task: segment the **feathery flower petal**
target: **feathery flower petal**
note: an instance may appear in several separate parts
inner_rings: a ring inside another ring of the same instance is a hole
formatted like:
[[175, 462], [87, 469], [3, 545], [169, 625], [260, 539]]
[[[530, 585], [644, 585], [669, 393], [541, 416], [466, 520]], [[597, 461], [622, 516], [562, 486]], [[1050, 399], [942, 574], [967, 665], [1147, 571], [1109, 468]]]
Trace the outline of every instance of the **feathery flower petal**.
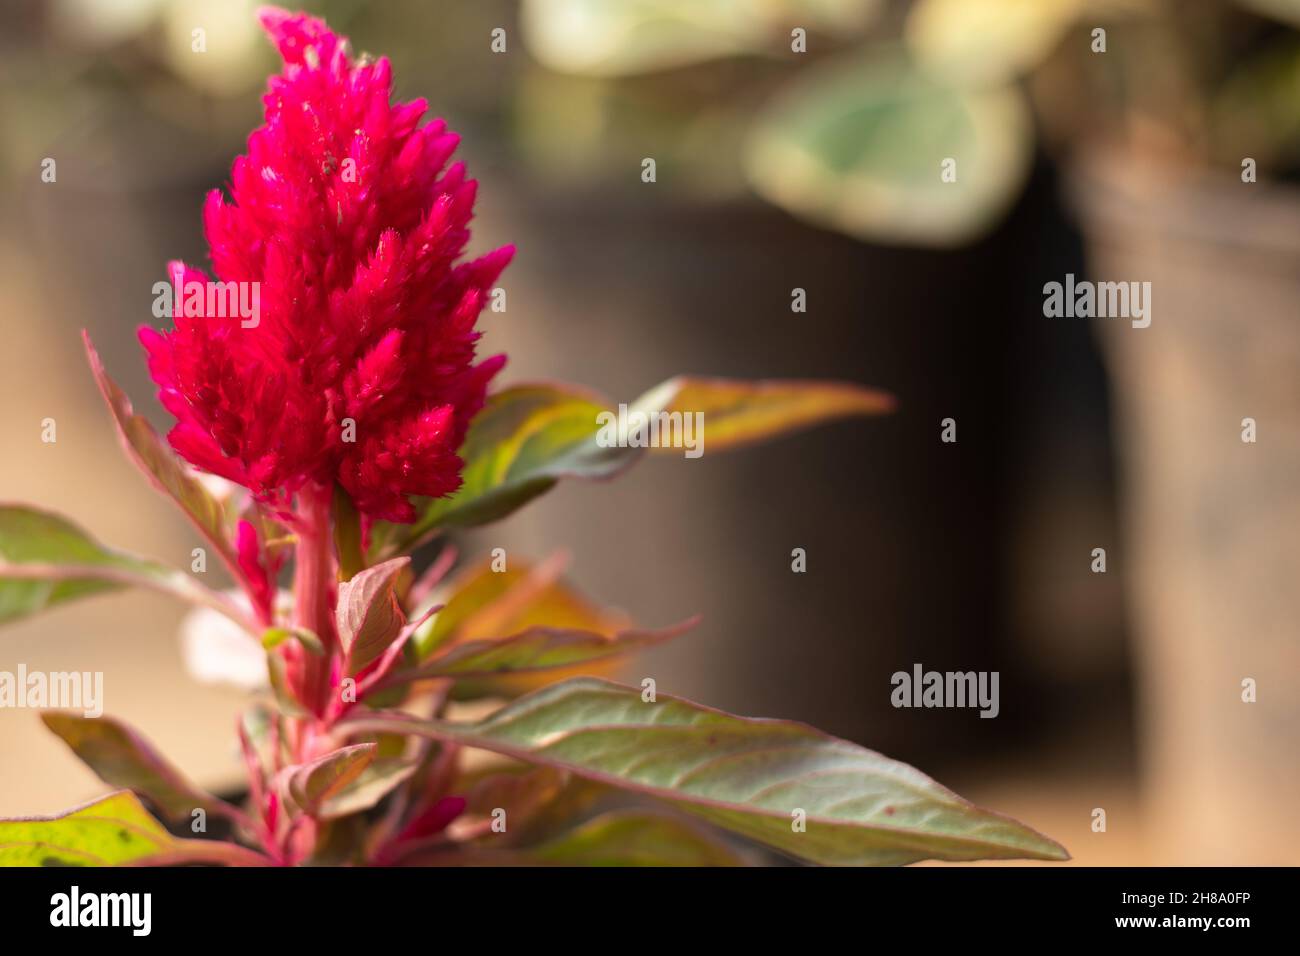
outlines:
[[231, 168], [230, 202], [217, 190], [209, 194], [202, 214], [216, 281], [257, 286], [257, 315], [228, 314], [221, 297], [186, 295], [193, 284], [211, 287], [207, 274], [179, 262], [168, 265], [175, 294], [172, 331], [140, 330], [160, 400], [177, 421], [168, 438], [178, 453], [200, 468], [248, 487], [261, 500], [283, 508], [304, 484], [342, 484], [367, 520], [414, 521], [411, 496], [442, 496], [457, 490], [462, 464], [456, 452], [504, 356], [475, 363], [476, 322], [489, 291], [514, 252], [511, 246], [463, 263], [476, 187], [459, 162], [447, 166], [459, 140], [439, 119], [420, 126], [425, 102], [393, 103], [388, 59], [352, 60], [344, 40], [314, 17], [265, 8], [259, 18], [285, 62], [264, 96], [265, 120]]

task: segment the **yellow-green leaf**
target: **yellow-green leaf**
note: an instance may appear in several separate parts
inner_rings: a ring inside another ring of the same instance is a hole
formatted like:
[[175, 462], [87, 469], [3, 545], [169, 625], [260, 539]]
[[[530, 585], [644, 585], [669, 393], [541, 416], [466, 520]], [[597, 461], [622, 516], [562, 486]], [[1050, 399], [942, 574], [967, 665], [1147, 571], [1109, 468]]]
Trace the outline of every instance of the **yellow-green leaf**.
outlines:
[[[700, 415], [703, 428], [702, 451], [725, 450], [763, 441], [818, 424], [846, 417], [883, 414], [894, 409], [894, 399], [886, 393], [843, 382], [780, 380], [749, 381], [732, 379], [678, 376], [660, 385], [637, 400], [630, 410], [652, 415]], [[681, 449], [660, 447], [652, 450], [680, 455]]]
[[760, 195], [804, 220], [873, 242], [951, 247], [970, 241], [992, 228], [1013, 203], [1028, 173], [1033, 147], [1032, 117], [1024, 94], [1012, 84], [971, 89], [948, 85], [914, 66], [907, 58], [894, 52], [877, 51], [810, 67], [763, 110], [745, 152], [749, 179]]
[[983, 84], [1009, 82], [1035, 67], [1051, 53], [1084, 8], [1083, 0], [919, 0], [910, 10], [905, 27], [906, 40], [921, 65], [939, 75], [961, 83]]
[[267, 859], [238, 845], [214, 841], [177, 839], [144, 809], [137, 797], [129, 791], [120, 791], [56, 816], [0, 820], [0, 866], [107, 866], [151, 863], [162, 864], [205, 862], [244, 865], [265, 865]]

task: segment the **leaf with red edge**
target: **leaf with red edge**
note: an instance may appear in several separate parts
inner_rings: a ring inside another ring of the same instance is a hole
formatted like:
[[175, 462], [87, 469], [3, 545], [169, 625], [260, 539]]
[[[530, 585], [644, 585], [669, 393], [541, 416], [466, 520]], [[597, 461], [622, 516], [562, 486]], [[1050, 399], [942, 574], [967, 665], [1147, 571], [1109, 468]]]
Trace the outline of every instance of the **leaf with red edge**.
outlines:
[[0, 623], [33, 614], [76, 598], [130, 586], [145, 587], [212, 608], [248, 630], [254, 628], [250, 620], [224, 596], [208, 588], [190, 576], [150, 559], [107, 548], [71, 521], [54, 513], [19, 505], [0, 505]]
[[376, 759], [349, 783], [335, 792], [321, 803], [318, 819], [331, 820], [370, 810], [410, 777], [417, 770], [417, 765], [398, 759]]
[[[465, 463], [462, 487], [452, 496], [422, 501], [418, 518], [410, 527], [377, 522], [372, 529], [372, 557], [382, 557], [409, 551], [441, 528], [477, 526], [503, 518], [566, 478], [609, 479], [634, 463], [647, 450], [623, 441], [611, 443], [604, 434], [612, 404], [600, 395], [571, 386], [539, 384], [514, 386], [492, 395], [474, 420], [459, 453]], [[844, 417], [882, 414], [893, 409], [893, 399], [885, 393], [850, 383], [788, 380], [755, 381], [679, 376], [651, 389], [629, 406], [629, 412], [676, 415], [703, 413], [703, 448], [716, 451], [746, 445]], [[682, 448], [658, 449], [680, 455]]]
[[359, 572], [350, 580], [339, 584], [336, 617], [338, 633], [346, 657], [345, 674], [355, 675], [379, 658], [399, 635], [407, 622], [398, 601], [396, 589], [400, 576], [409, 567], [410, 559], [402, 556]]
[[377, 747], [375, 743], [364, 743], [341, 748], [307, 763], [285, 768], [281, 773], [283, 791], [305, 814], [316, 815], [327, 801], [341, 793], [358, 778], [374, 758]]
[[[784, 380], [764, 380], [752, 381], [679, 375], [644, 394], [630, 408], [628, 413], [700, 415], [703, 427], [703, 450], [715, 452], [749, 445], [841, 418], [884, 414], [894, 409], [894, 399], [887, 393], [844, 382]], [[659, 446], [650, 451], [681, 455], [681, 449]]]
[[157, 489], [172, 498], [235, 574], [239, 574], [237, 556], [232, 545], [233, 535], [225, 508], [204, 486], [183, 461], [157, 433], [145, 418], [135, 413], [128, 397], [108, 376], [88, 334], [83, 331], [83, 339], [92, 373], [114, 420], [120, 440], [129, 457]]
[[460, 680], [471, 679], [498, 678], [560, 670], [568, 671], [640, 651], [678, 636], [695, 625], [699, 618], [693, 618], [672, 627], [656, 630], [626, 630], [610, 636], [577, 629], [535, 627], [507, 637], [472, 641], [452, 645], [417, 668], [394, 673], [384, 681], [385, 685], [444, 677]]
[[678, 636], [697, 622], [696, 618], [662, 630], [634, 629], [625, 613], [599, 607], [560, 578], [567, 559], [558, 554], [534, 566], [516, 556], [507, 571], [494, 571], [487, 562], [462, 572], [446, 588], [447, 605], [415, 633], [414, 641], [423, 664], [391, 675], [381, 683], [385, 685], [448, 676], [457, 680], [453, 693], [458, 700], [487, 695], [512, 696], [564, 677], [609, 673], [620, 658]]
[[518, 556], [513, 556], [508, 569], [496, 571], [488, 560], [461, 571], [440, 593], [446, 604], [428, 623], [418, 628], [413, 639], [417, 658], [427, 660], [438, 650], [452, 645], [520, 633], [532, 627], [543, 626], [595, 632], [607, 637], [631, 627], [627, 614], [599, 606], [564, 581], [561, 576], [567, 563], [566, 555], [557, 554], [535, 565]]
[[1068, 859], [1063, 847], [1018, 822], [972, 805], [913, 768], [800, 723], [742, 718], [662, 694], [653, 702], [644, 701], [641, 690], [598, 679], [580, 678], [545, 687], [515, 701], [479, 722], [465, 724], [386, 713], [356, 716], [338, 727], [348, 733], [407, 733], [494, 752], [526, 762], [558, 768], [594, 781], [659, 799], [680, 810], [797, 857], [828, 865], [900, 865], [924, 859]]
[[189, 821], [195, 808], [232, 818], [241, 816], [238, 810], [192, 784], [146, 740], [126, 724], [110, 717], [90, 718], [66, 712], [46, 711], [40, 716], [48, 728], [57, 735], [106, 783], [131, 790], [151, 801], [165, 816], [174, 821]]
[[219, 841], [177, 839], [147, 812], [133, 793], [124, 789], [55, 816], [0, 820], [0, 866], [95, 866], [209, 863], [232, 865], [269, 865], [266, 857], [238, 845]]
[[608, 407], [604, 400], [593, 393], [571, 386], [541, 384], [510, 387], [490, 396], [473, 421], [459, 453], [464, 462], [461, 488], [449, 497], [423, 500], [418, 520], [408, 527], [377, 522], [372, 529], [372, 554], [381, 556], [408, 551], [438, 528], [476, 526], [503, 518], [565, 477], [605, 478], [627, 466], [641, 452], [637, 449], [604, 447], [597, 442], [597, 416]]

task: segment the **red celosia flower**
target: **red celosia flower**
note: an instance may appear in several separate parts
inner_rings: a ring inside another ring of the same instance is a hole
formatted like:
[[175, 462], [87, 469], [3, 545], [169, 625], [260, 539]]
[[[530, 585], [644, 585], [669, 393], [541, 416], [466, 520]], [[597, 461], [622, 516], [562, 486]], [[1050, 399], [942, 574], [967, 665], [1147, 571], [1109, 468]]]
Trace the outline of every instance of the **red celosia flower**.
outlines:
[[[268, 8], [259, 15], [286, 64], [265, 95], [265, 125], [249, 135], [247, 154], [233, 162], [230, 204], [217, 189], [210, 193], [203, 213], [214, 273], [224, 283], [258, 283], [259, 314], [253, 319], [179, 295], [174, 304], [174, 331], [140, 330], [161, 400], [178, 421], [168, 436], [174, 448], [196, 466], [246, 486], [262, 500], [283, 506], [304, 483], [342, 484], [363, 515], [409, 523], [416, 514], [408, 496], [442, 496], [459, 487], [461, 462], [456, 453], [470, 420], [482, 405], [489, 380], [505, 362], [502, 355], [474, 365], [475, 325], [486, 295], [514, 252], [511, 246], [461, 264], [476, 187], [460, 163], [445, 166], [459, 140], [440, 120], [419, 127], [425, 101], [390, 104], [391, 69], [387, 59], [352, 61], [341, 38], [318, 19]], [[170, 278], [179, 291], [210, 280], [203, 272], [172, 262]]]

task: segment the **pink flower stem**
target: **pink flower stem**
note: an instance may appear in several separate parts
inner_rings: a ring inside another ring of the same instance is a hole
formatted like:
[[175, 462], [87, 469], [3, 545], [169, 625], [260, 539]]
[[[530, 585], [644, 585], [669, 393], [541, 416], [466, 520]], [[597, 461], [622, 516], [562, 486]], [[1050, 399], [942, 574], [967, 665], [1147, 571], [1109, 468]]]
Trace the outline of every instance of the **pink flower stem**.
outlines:
[[314, 632], [320, 639], [326, 652], [322, 655], [312, 655], [299, 646], [297, 660], [300, 669], [297, 685], [301, 703], [320, 719], [327, 714], [331, 691], [331, 669], [337, 642], [334, 620], [334, 608], [337, 574], [330, 520], [332, 491], [328, 486], [311, 485], [303, 488], [298, 495], [298, 526], [294, 584], [294, 624]]

